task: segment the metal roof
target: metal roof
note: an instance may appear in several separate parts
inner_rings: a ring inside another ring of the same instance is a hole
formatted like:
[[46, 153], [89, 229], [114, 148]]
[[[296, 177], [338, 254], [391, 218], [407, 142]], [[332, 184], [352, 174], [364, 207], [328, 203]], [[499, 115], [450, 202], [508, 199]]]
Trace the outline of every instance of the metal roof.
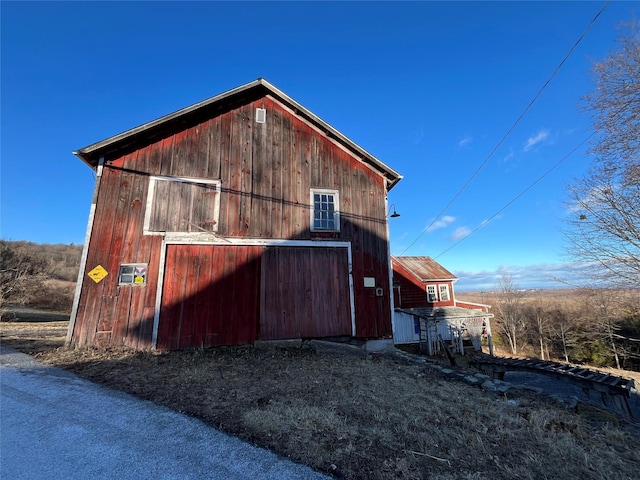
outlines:
[[190, 119], [210, 112], [213, 117], [222, 106], [235, 103], [259, 94], [268, 94], [292, 110], [349, 150], [358, 158], [378, 171], [388, 180], [388, 191], [402, 179], [401, 175], [328, 124], [290, 97], [262, 78], [202, 101], [144, 124], [72, 152], [94, 169], [96, 167], [101, 156], [118, 154], [117, 152], [132, 148], [136, 145], [157, 137], [168, 127], [183, 123]]
[[401, 256], [399, 257], [392, 257], [392, 262], [395, 262], [407, 270], [422, 282], [433, 281], [456, 281], [457, 277], [446, 269], [441, 265], [430, 257], [426, 256]]

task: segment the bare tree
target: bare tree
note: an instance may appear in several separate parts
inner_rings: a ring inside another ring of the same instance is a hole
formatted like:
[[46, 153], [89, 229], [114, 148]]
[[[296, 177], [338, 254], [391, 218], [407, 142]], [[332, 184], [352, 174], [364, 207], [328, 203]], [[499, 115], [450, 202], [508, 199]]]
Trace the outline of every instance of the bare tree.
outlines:
[[515, 355], [522, 346], [519, 342], [526, 330], [521, 300], [523, 295], [513, 280], [512, 275], [504, 274], [497, 285], [498, 295], [496, 306], [496, 321], [499, 331], [506, 339], [510, 347], [511, 353]]
[[640, 283], [640, 34], [634, 21], [620, 36], [616, 47], [604, 60], [594, 63], [592, 71], [594, 91], [584, 97], [584, 110], [591, 114], [595, 136], [590, 152], [594, 159], [587, 176], [568, 187], [570, 208], [572, 215], [568, 222], [569, 253], [577, 260], [592, 267], [594, 278], [609, 285], [637, 287]]
[[570, 351], [580, 342], [580, 320], [582, 315], [579, 309], [575, 304], [577, 302], [570, 302], [564, 301], [557, 304], [555, 309], [551, 312], [551, 332], [556, 341], [556, 346], [559, 342], [559, 345], [563, 357], [566, 363], [570, 363]]
[[529, 305], [525, 308], [525, 313], [533, 339], [538, 344], [540, 351], [540, 359], [545, 361], [545, 350], [546, 352], [546, 358], [549, 359], [548, 342], [550, 334], [552, 318], [551, 307], [548, 303], [537, 297], [533, 304]]
[[600, 310], [600, 314], [596, 323], [599, 326], [606, 343], [610, 349], [615, 361], [617, 369], [621, 369], [620, 357], [616, 340], [614, 334], [617, 336], [617, 332], [619, 329], [615, 318], [610, 310], [610, 298], [601, 295]]
[[46, 259], [38, 257], [31, 252], [27, 244], [0, 240], [0, 308], [6, 303], [25, 303], [27, 296], [40, 288], [47, 272], [48, 266]]
[[[600, 341], [602, 345], [606, 347], [608, 357], [614, 361], [617, 368], [625, 368], [624, 362], [627, 358], [635, 356], [635, 350], [640, 341], [637, 328], [640, 324], [640, 310], [638, 310], [637, 291], [609, 289], [601, 288], [597, 289], [586, 289], [582, 292], [584, 300], [585, 316], [587, 321], [584, 328], [589, 337]], [[624, 329], [626, 322], [630, 328]]]

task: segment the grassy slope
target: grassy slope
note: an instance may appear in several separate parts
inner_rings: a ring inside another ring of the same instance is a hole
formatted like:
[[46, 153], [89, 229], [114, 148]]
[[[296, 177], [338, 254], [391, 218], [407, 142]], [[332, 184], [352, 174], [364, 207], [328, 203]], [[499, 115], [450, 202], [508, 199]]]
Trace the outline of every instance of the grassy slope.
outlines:
[[114, 350], [72, 350], [61, 347], [66, 333], [66, 322], [41, 323], [0, 323], [3, 344], [36, 354], [39, 360], [78, 372], [81, 376], [134, 394], [200, 418], [225, 431], [340, 478], [428, 478], [435, 479], [458, 478], [526, 479], [553, 478], [636, 478], [640, 460], [640, 437], [610, 414], [596, 412], [586, 417], [563, 409], [546, 398], [532, 394], [501, 396], [449, 380], [424, 366], [394, 357], [314, 352], [310, 349], [280, 349], [226, 348], [159, 354]]

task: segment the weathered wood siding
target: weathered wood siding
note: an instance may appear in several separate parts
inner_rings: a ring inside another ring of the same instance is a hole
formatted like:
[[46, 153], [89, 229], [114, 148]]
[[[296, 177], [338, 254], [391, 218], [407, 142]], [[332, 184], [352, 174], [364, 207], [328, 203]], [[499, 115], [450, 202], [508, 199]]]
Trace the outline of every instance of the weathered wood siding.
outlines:
[[426, 303], [426, 286], [402, 267], [394, 264], [393, 269], [393, 283], [396, 296], [394, 300], [394, 304], [396, 308], [411, 308], [432, 305]]
[[[360, 337], [391, 336], [391, 325], [385, 207], [386, 186], [383, 177], [354, 157], [332, 140], [268, 95], [195, 124], [182, 126], [134, 152], [117, 158], [105, 158], [104, 172], [100, 180], [94, 225], [88, 251], [86, 273], [100, 263], [110, 274], [98, 284], [86, 280], [80, 297], [72, 344], [111, 344], [150, 348], [162, 236], [142, 234], [150, 175], [189, 177], [221, 181], [220, 206], [217, 235], [223, 237], [350, 241], [352, 245], [352, 268], [355, 295], [356, 335]], [[335, 189], [340, 193], [341, 225], [339, 233], [313, 235], [310, 229], [310, 191], [311, 187]], [[146, 286], [117, 286], [118, 265], [122, 263], [149, 263]], [[364, 276], [373, 277], [385, 296], [376, 298], [374, 289], [363, 287]], [[254, 121], [256, 108], [266, 108], [267, 122], [261, 125]], [[170, 208], [182, 208], [178, 196]]]
[[350, 336], [352, 332], [349, 284], [348, 257], [346, 248], [269, 247], [265, 249], [262, 259], [262, 274], [260, 332], [260, 338], [264, 340], [295, 338], [307, 338], [333, 336]]
[[164, 278], [162, 303], [158, 335], [158, 349], [177, 349], [198, 346], [205, 347], [217, 345], [236, 345], [253, 343], [257, 337], [261, 247], [250, 246], [204, 245], [168, 245]]
[[[81, 294], [72, 340], [74, 344], [104, 346], [111, 344], [129, 346], [142, 349], [151, 348], [158, 270], [162, 238], [158, 236], [142, 236], [142, 228], [148, 179], [144, 176], [106, 168], [101, 176], [93, 230], [88, 249], [85, 275], [97, 265], [102, 265], [109, 275], [97, 284], [85, 277]], [[148, 263], [147, 282], [145, 286], [118, 286], [119, 267], [120, 263]], [[127, 158], [127, 164], [134, 164], [134, 158]]]

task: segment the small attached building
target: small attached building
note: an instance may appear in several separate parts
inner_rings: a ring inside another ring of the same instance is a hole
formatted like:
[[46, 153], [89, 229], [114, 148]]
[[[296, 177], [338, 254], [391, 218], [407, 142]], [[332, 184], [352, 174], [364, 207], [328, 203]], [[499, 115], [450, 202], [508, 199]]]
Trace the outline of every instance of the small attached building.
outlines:
[[432, 258], [424, 256], [401, 256], [392, 258], [394, 302], [395, 306], [394, 319], [394, 344], [422, 343], [430, 354], [440, 350], [439, 337], [448, 342], [460, 353], [464, 352], [464, 341], [468, 340], [473, 346], [474, 350], [481, 350], [483, 338], [486, 338], [491, 350], [491, 333], [489, 305], [457, 301], [453, 287], [458, 278]]
[[73, 152], [97, 173], [79, 279], [67, 339], [68, 345], [119, 346], [164, 350], [223, 345], [249, 344], [257, 340], [327, 337], [392, 338], [392, 306], [387, 216], [387, 192], [402, 178], [399, 174], [269, 83], [260, 79]]

